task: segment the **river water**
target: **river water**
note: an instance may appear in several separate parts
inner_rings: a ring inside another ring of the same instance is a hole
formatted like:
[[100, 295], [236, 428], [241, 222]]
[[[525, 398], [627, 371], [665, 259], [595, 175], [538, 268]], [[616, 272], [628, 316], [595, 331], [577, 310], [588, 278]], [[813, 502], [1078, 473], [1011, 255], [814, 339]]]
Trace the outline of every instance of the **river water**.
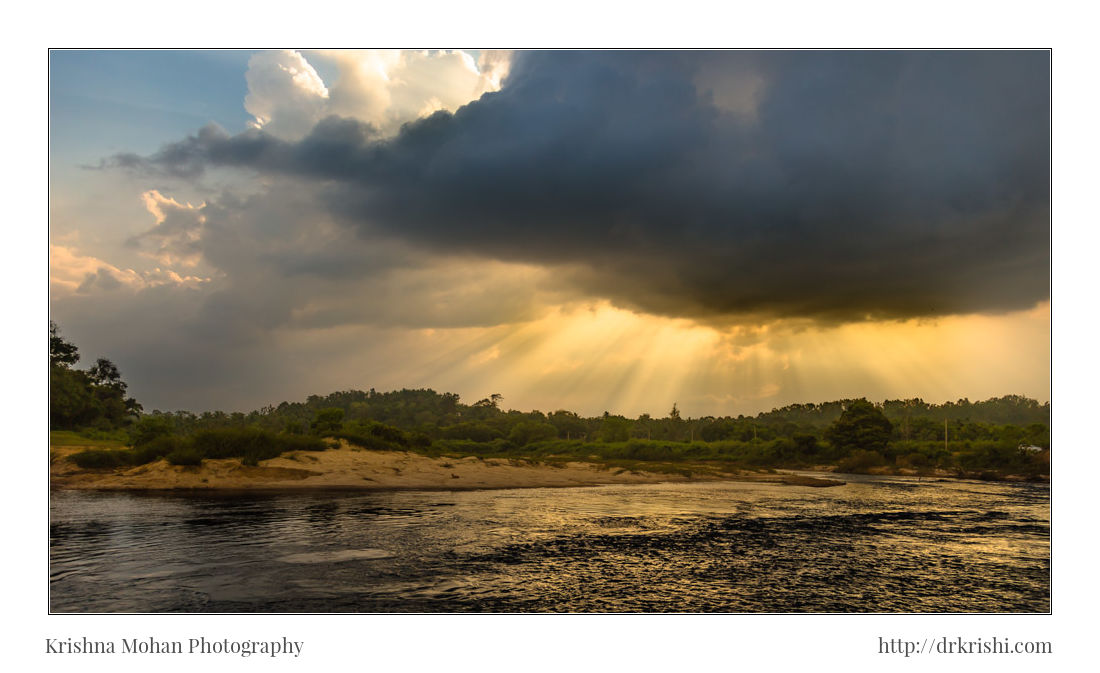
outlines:
[[1050, 490], [1046, 484], [1012, 484], [845, 475], [846, 486], [825, 488], [730, 482], [444, 492], [421, 491], [198, 496], [56, 491], [51, 494], [50, 555], [50, 609], [60, 613], [167, 612], [922, 612], [1048, 612], [1050, 608]]

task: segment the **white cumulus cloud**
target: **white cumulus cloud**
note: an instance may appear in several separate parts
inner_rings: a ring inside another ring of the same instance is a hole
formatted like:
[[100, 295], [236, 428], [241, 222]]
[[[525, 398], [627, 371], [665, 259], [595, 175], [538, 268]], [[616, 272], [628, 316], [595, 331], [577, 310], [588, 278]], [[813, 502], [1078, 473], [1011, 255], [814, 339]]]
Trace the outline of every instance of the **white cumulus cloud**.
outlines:
[[259, 52], [250, 59], [246, 79], [248, 90], [244, 103], [246, 110], [254, 116], [250, 126], [264, 129], [276, 135], [289, 138], [299, 138], [307, 133], [317, 121], [325, 115], [329, 93], [317, 72], [300, 53], [288, 50]]
[[321, 119], [330, 115], [349, 117], [370, 123], [384, 135], [395, 134], [401, 125], [440, 110], [453, 111], [488, 92], [498, 90], [509, 69], [511, 53], [501, 51], [485, 51], [476, 60], [467, 52], [450, 50], [436, 51], [353, 50], [310, 52], [310, 58], [333, 65], [338, 74], [328, 86], [302, 53], [284, 50], [260, 53], [251, 58], [246, 76], [249, 88], [244, 107], [255, 117], [250, 125], [286, 139], [300, 139]]

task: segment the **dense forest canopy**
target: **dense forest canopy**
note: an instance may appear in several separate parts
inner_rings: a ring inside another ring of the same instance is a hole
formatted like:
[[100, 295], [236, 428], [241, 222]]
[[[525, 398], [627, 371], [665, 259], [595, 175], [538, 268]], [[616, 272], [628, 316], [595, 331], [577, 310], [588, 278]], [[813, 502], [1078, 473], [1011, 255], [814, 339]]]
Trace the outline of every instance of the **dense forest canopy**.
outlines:
[[[990, 441], [1014, 447], [1021, 443], [1049, 449], [1050, 404], [1015, 395], [974, 402], [964, 399], [939, 405], [918, 399], [890, 400], [878, 404], [852, 399], [821, 403], [796, 404], [760, 413], [755, 416], [683, 417], [675, 405], [663, 418], [643, 414], [634, 419], [606, 412], [599, 417], [584, 417], [567, 410], [522, 412], [501, 409], [502, 396], [496, 394], [467, 405], [455, 394], [419, 388], [380, 392], [371, 389], [342, 391], [323, 396], [313, 395], [303, 402], [284, 402], [247, 413], [206, 412], [202, 413], [154, 411], [152, 415], [169, 421], [178, 432], [188, 433], [211, 428], [254, 427], [293, 434], [316, 432], [322, 426], [332, 432], [339, 426], [367, 423], [381, 424], [420, 434], [432, 440], [463, 440], [482, 443], [502, 440], [518, 447], [549, 439], [615, 442], [636, 439], [678, 442], [769, 441], [810, 437], [835, 443], [841, 435], [828, 433], [852, 407], [872, 407], [887, 423], [879, 425], [878, 440], [867, 443], [868, 448], [882, 450], [886, 442], [944, 442], [945, 430], [950, 441]], [[340, 410], [339, 418], [334, 422], [331, 410]]]

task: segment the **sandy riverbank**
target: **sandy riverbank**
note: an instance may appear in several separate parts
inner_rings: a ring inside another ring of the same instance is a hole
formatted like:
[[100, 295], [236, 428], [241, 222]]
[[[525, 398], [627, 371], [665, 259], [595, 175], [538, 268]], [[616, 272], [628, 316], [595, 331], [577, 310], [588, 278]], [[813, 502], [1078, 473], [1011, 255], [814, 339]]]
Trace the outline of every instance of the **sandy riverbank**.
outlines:
[[703, 471], [686, 474], [630, 470], [580, 462], [553, 464], [494, 458], [434, 458], [414, 453], [362, 450], [342, 443], [340, 448], [317, 452], [291, 452], [277, 458], [263, 461], [257, 466], [246, 466], [236, 459], [205, 460], [201, 466], [174, 466], [163, 460], [141, 466], [112, 469], [82, 469], [67, 458], [87, 447], [52, 447], [51, 452], [51, 485], [58, 488], [104, 490], [167, 490], [190, 489], [214, 490], [295, 489], [472, 489], [551, 487], [726, 480], [770, 481], [810, 486], [838, 485], [843, 482], [797, 478], [792, 475]]

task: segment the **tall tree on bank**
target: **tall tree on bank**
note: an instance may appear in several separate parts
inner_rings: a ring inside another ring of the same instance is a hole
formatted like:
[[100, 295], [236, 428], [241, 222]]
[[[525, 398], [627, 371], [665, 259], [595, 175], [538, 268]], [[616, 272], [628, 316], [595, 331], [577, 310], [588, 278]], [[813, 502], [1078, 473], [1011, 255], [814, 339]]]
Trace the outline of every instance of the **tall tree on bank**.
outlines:
[[847, 453], [854, 450], [873, 451], [883, 451], [889, 442], [893, 426], [880, 409], [865, 399], [852, 400], [841, 415], [825, 432], [825, 437], [834, 447]]
[[127, 425], [143, 408], [134, 398], [125, 397], [127, 386], [122, 380], [117, 366], [105, 358], [99, 358], [94, 365], [84, 372], [73, 367], [80, 358], [78, 347], [60, 336], [57, 324], [50, 320], [50, 429], [76, 429], [90, 427], [112, 429]]

